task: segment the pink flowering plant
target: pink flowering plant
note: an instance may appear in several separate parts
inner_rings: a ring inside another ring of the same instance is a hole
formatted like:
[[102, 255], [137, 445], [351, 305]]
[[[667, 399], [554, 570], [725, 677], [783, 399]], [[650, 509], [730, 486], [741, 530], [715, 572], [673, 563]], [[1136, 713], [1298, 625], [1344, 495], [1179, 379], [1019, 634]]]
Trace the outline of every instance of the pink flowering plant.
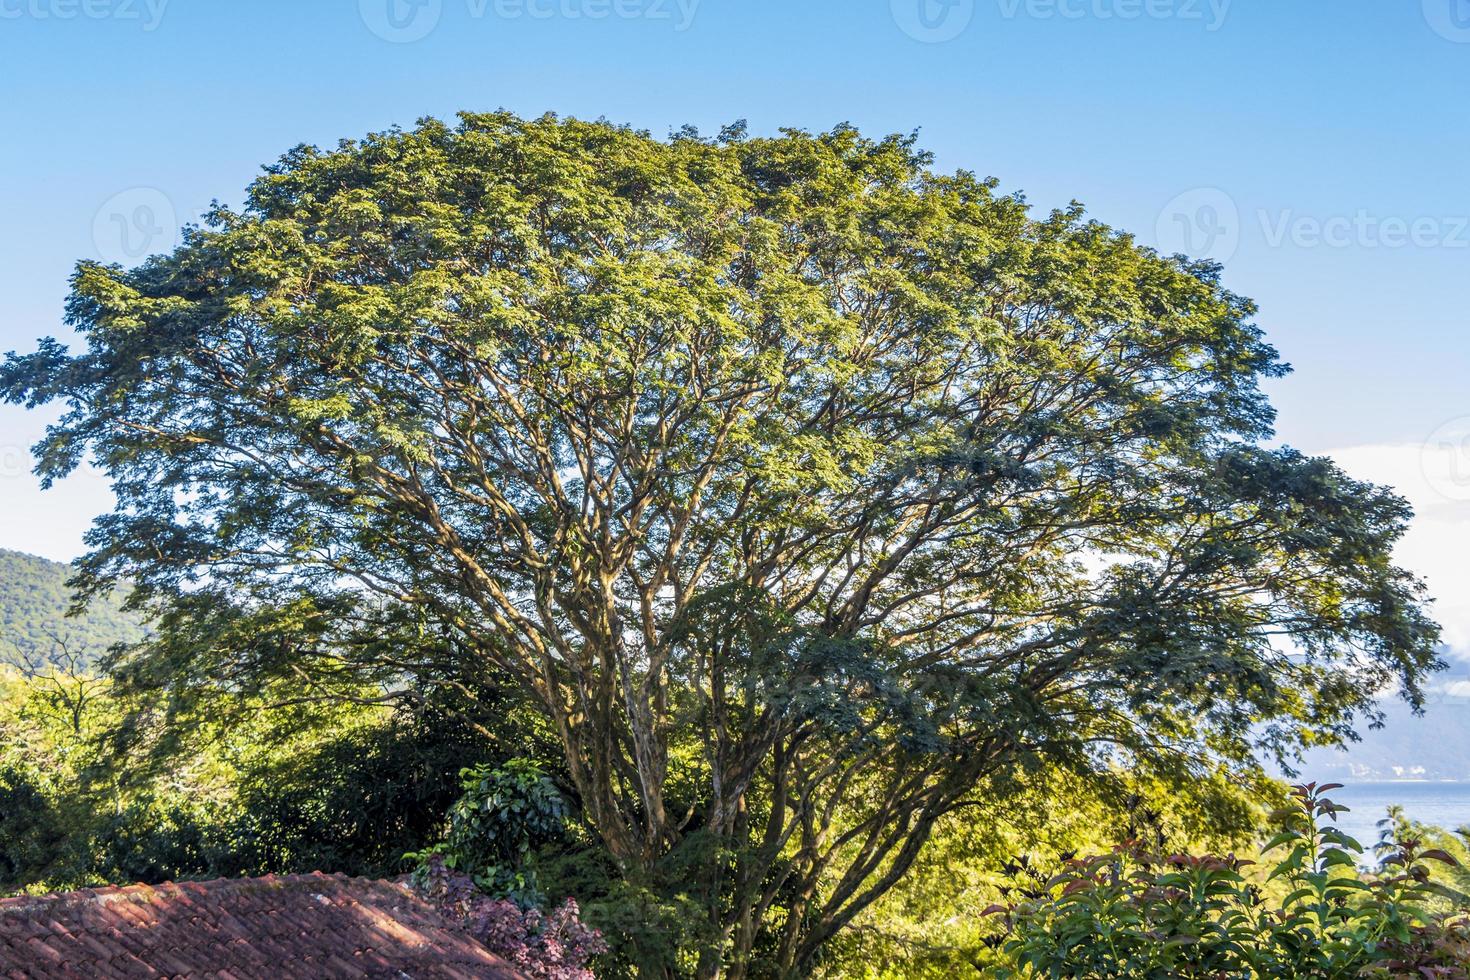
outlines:
[[595, 980], [589, 963], [608, 948], [600, 932], [582, 924], [578, 904], [570, 897], [548, 914], [537, 908], [524, 908], [507, 898], [494, 898], [481, 890], [471, 875], [448, 868], [442, 856], [431, 855], [412, 878], [415, 891], [448, 917], [461, 921], [486, 947], [534, 980]]
[[563, 839], [569, 807], [552, 780], [533, 761], [513, 760], [503, 766], [468, 769], [461, 772], [463, 795], [450, 809], [445, 840], [431, 848], [406, 857], [419, 863], [410, 880], [414, 890], [448, 917], [462, 922], [485, 946], [534, 980], [594, 980], [589, 962], [608, 948], [600, 932], [581, 923], [578, 903], [568, 898], [548, 913], [541, 908], [547, 902], [537, 885], [533, 856], [538, 849]]

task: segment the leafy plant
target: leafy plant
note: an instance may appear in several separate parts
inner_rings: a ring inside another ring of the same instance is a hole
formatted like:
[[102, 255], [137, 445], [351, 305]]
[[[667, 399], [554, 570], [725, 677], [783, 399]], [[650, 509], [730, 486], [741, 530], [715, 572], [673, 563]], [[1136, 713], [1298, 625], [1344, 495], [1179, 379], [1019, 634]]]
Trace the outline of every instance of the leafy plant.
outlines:
[[450, 807], [445, 841], [405, 857], [421, 862], [421, 869], [432, 867], [429, 859], [437, 859], [446, 869], [467, 873], [481, 890], [495, 898], [508, 898], [529, 909], [543, 901], [531, 860], [536, 849], [565, 839], [565, 828], [569, 813], [565, 797], [537, 762], [518, 758], [498, 767], [482, 766], [461, 771], [463, 795]]
[[1363, 875], [1356, 866], [1362, 845], [1332, 825], [1344, 809], [1325, 795], [1338, 786], [1307, 784], [1293, 789], [1294, 806], [1274, 814], [1280, 830], [1264, 846], [1265, 866], [1252, 875], [1253, 863], [1233, 856], [1155, 855], [1131, 841], [1106, 854], [1072, 859], [1057, 874], [1045, 874], [1021, 859], [1012, 865], [1012, 903], [987, 910], [1003, 917], [1007, 930], [993, 941], [1005, 959], [995, 971], [999, 977], [1200, 978], [1305, 977], [1336, 978], [1418, 976], [1437, 978], [1466, 978], [1469, 919], [1434, 912], [1429, 901], [1448, 892], [1433, 879], [1429, 862], [1454, 863], [1444, 850], [1422, 849], [1417, 840], [1397, 840], [1380, 873]]
[[1116, 771], [1108, 780], [1047, 766], [1021, 785], [979, 785], [974, 805], [947, 818], [910, 874], [831, 945], [820, 967], [822, 980], [948, 980], [979, 975], [994, 959], [994, 922], [980, 913], [997, 901], [1010, 879], [1003, 869], [1015, 854], [1030, 854], [1028, 864], [1049, 867], [1124, 839], [1145, 842], [1151, 851], [1240, 849], [1256, 841], [1269, 813], [1286, 798], [1286, 787], [1272, 780], [1248, 780], [1230, 771], [1181, 773], [1164, 781], [1136, 769]]
[[405, 851], [425, 847], [443, 836], [446, 813], [462, 793], [460, 772], [466, 764], [503, 760], [511, 746], [524, 753], [535, 750], [538, 738], [510, 710], [466, 716], [458, 703], [427, 697], [410, 711], [367, 704], [299, 705], [290, 712], [263, 711], [273, 701], [296, 699], [300, 690], [212, 700], [206, 709], [123, 732], [137, 717], [109, 679], [51, 667], [29, 676], [0, 666], [0, 892], [59, 890], [106, 883], [336, 871], [377, 878], [403, 872]]

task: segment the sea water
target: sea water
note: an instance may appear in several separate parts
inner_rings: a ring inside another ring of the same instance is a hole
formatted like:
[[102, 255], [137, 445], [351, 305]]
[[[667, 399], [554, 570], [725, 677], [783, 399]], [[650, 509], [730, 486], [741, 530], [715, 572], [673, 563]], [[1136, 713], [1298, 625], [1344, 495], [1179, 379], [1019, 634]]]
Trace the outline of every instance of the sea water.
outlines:
[[1342, 788], [1329, 791], [1327, 796], [1335, 802], [1350, 807], [1350, 811], [1338, 815], [1337, 825], [1370, 850], [1380, 836], [1377, 822], [1385, 818], [1388, 806], [1400, 805], [1411, 820], [1452, 831], [1470, 824], [1470, 782], [1385, 781], [1381, 782], [1348, 782]]

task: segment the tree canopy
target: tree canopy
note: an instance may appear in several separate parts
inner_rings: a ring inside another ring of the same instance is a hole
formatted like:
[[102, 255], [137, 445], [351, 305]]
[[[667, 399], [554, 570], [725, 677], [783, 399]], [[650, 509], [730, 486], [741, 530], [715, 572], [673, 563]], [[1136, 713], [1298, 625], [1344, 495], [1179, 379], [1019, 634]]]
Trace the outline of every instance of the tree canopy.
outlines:
[[753, 138], [738, 125], [708, 139], [689, 129], [664, 140], [615, 125], [492, 113], [288, 153], [253, 184], [242, 210], [216, 207], [176, 251], [130, 270], [82, 262], [66, 309], [86, 348], [74, 354], [52, 339], [4, 365], [0, 389], [8, 400], [69, 405], [38, 449], [40, 474], [54, 480], [91, 454], [116, 483], [119, 505], [93, 528], [81, 578], [91, 593], [131, 579], [130, 604], [156, 615], [156, 640], [118, 665], [121, 677], [183, 698], [296, 678], [318, 698], [375, 684], [387, 701], [440, 685], [462, 694], [513, 684], [560, 740], [576, 807], [628, 883], [698, 914], [692, 962], [658, 967], [707, 975], [791, 974], [907, 871], [939, 818], [974, 801], [974, 785], [1050, 762], [1085, 771], [1123, 765], [1177, 772], [1236, 764], [1345, 736], [1374, 694], [1396, 686], [1414, 703], [1437, 658], [1420, 584], [1390, 561], [1410, 511], [1390, 490], [1349, 479], [1329, 461], [1266, 446], [1274, 415], [1258, 384], [1287, 370], [1213, 264], [1160, 255], [1071, 207], [1042, 217], [972, 173], [939, 174], [911, 137], [866, 138], [851, 128]]

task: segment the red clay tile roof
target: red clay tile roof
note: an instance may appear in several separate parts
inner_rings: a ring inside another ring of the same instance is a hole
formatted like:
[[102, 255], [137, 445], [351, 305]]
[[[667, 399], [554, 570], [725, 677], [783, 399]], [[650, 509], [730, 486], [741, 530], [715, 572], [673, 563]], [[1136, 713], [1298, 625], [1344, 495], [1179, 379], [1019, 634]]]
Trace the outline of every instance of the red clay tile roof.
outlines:
[[0, 900], [0, 977], [7, 980], [160, 977], [224, 980], [348, 978], [524, 980], [523, 976], [404, 889], [391, 883], [320, 874], [97, 889], [64, 894]]

